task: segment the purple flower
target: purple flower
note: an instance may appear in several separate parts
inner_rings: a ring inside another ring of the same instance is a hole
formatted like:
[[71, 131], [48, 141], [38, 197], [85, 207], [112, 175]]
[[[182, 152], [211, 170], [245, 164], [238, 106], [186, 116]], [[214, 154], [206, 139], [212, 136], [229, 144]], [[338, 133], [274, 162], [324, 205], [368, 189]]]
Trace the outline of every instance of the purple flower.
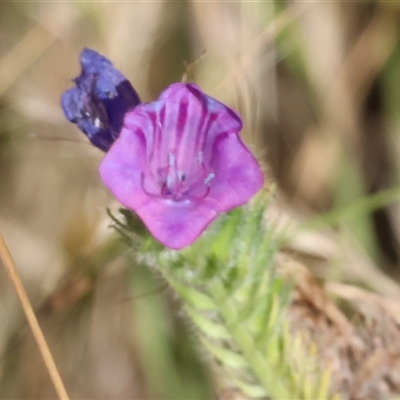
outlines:
[[116, 70], [108, 59], [91, 49], [84, 49], [81, 54], [80, 59], [82, 70], [81, 75], [73, 80], [77, 87], [65, 91], [61, 98], [61, 105], [68, 120], [76, 124], [88, 137], [93, 145], [106, 152], [118, 136], [122, 126], [125, 113], [140, 103], [140, 99], [130, 83], [120, 71]]
[[256, 160], [241, 140], [238, 133], [242, 126], [240, 117], [231, 109], [214, 99], [204, 94], [199, 87], [193, 84], [175, 83], [168, 87], [157, 101], [141, 104], [126, 114], [120, 136], [114, 143], [101, 162], [99, 170], [103, 182], [123, 205], [137, 213], [154, 236], [168, 248], [179, 249], [192, 243], [219, 214], [247, 202], [263, 185], [263, 175]]

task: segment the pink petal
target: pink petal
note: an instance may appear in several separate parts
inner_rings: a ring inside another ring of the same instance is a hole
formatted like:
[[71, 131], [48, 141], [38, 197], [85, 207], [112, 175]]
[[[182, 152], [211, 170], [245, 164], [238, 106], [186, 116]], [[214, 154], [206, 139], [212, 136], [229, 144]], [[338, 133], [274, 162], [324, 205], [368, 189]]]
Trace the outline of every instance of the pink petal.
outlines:
[[143, 204], [147, 201], [148, 196], [144, 191], [142, 185], [142, 175], [146, 168], [146, 154], [145, 141], [143, 136], [139, 130], [133, 131], [123, 128], [121, 132], [120, 136], [100, 163], [99, 170], [100, 175], [103, 182], [120, 202], [125, 206], [131, 209], [135, 209]]
[[194, 202], [190, 200], [186, 200], [178, 202], [169, 199], [157, 198], [149, 198], [147, 203], [135, 210], [136, 212], [156, 239], [166, 246], [172, 249], [180, 249], [189, 245], [193, 242], [218, 215], [213, 203], [207, 200], [200, 202]]
[[254, 157], [242, 142], [237, 134], [230, 134], [217, 138], [214, 144], [213, 150], [213, 157], [210, 164], [215, 172], [215, 178], [212, 180], [208, 197], [217, 203], [219, 211], [227, 211], [245, 203], [256, 193], [260, 190], [264, 182], [264, 178], [258, 163]]

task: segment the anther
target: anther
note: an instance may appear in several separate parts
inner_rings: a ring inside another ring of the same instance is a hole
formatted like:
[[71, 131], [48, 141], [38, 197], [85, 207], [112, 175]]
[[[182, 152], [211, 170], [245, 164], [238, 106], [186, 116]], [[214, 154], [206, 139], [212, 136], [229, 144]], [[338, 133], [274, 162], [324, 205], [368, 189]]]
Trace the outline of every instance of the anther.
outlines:
[[204, 184], [207, 185], [208, 185], [215, 176], [215, 174], [211, 172], [211, 173], [208, 174], [204, 181]]
[[101, 122], [99, 118], [97, 116], [94, 120], [94, 125], [96, 128], [100, 128], [101, 126]]
[[178, 178], [181, 182], [185, 181], [186, 178], [185, 174], [182, 170], [178, 170], [177, 173]]
[[175, 158], [173, 154], [172, 153], [168, 153], [168, 164], [170, 167], [174, 166], [175, 162]]

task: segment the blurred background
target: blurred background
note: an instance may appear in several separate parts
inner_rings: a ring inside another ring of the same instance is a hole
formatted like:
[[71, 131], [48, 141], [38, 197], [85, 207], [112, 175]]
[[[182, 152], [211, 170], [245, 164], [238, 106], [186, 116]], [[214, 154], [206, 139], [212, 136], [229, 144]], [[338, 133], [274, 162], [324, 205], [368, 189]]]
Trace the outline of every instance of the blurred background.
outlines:
[[[22, 276], [72, 399], [216, 399], [216, 376], [207, 366], [207, 358], [191, 337], [189, 324], [180, 316], [179, 303], [152, 272], [138, 267], [110, 228], [106, 207], [118, 208], [96, 173], [102, 151], [92, 147], [81, 132], [66, 120], [58, 103], [62, 92], [72, 86], [71, 79], [79, 75], [79, 54], [85, 46], [104, 54], [130, 80], [144, 102], [154, 100], [167, 85], [181, 80], [190, 64], [189, 75], [208, 94], [238, 110], [244, 119], [243, 137], [263, 165], [269, 182], [277, 182], [276, 220], [305, 221], [319, 214], [350, 206], [369, 195], [398, 185], [400, 144], [400, 8], [397, 2], [366, 1], [353, 2], [237, 1], [162, 1], [149, 2], [0, 2], [0, 227]], [[319, 278], [357, 282], [380, 293], [400, 294], [399, 207], [392, 204], [367, 213], [356, 213], [350, 218], [335, 220], [328, 236], [308, 236], [289, 244], [285, 251], [299, 259]], [[44, 399], [56, 397], [9, 280], [1, 268], [0, 272], [0, 399]]]

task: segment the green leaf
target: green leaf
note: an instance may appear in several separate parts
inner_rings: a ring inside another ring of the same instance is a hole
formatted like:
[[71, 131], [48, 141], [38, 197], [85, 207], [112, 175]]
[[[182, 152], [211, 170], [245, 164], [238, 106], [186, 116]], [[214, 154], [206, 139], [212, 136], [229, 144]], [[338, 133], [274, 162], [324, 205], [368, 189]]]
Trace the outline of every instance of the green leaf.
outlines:
[[209, 340], [204, 337], [200, 337], [202, 344], [209, 350], [211, 354], [213, 354], [218, 361], [227, 366], [235, 368], [247, 368], [248, 364], [245, 359], [241, 355], [236, 352], [232, 351], [211, 343]]
[[223, 325], [216, 323], [210, 320], [207, 316], [200, 313], [196, 311], [193, 307], [186, 305], [184, 308], [189, 317], [191, 318], [193, 323], [201, 330], [203, 334], [212, 338], [219, 339], [230, 339], [230, 335], [227, 330]]

